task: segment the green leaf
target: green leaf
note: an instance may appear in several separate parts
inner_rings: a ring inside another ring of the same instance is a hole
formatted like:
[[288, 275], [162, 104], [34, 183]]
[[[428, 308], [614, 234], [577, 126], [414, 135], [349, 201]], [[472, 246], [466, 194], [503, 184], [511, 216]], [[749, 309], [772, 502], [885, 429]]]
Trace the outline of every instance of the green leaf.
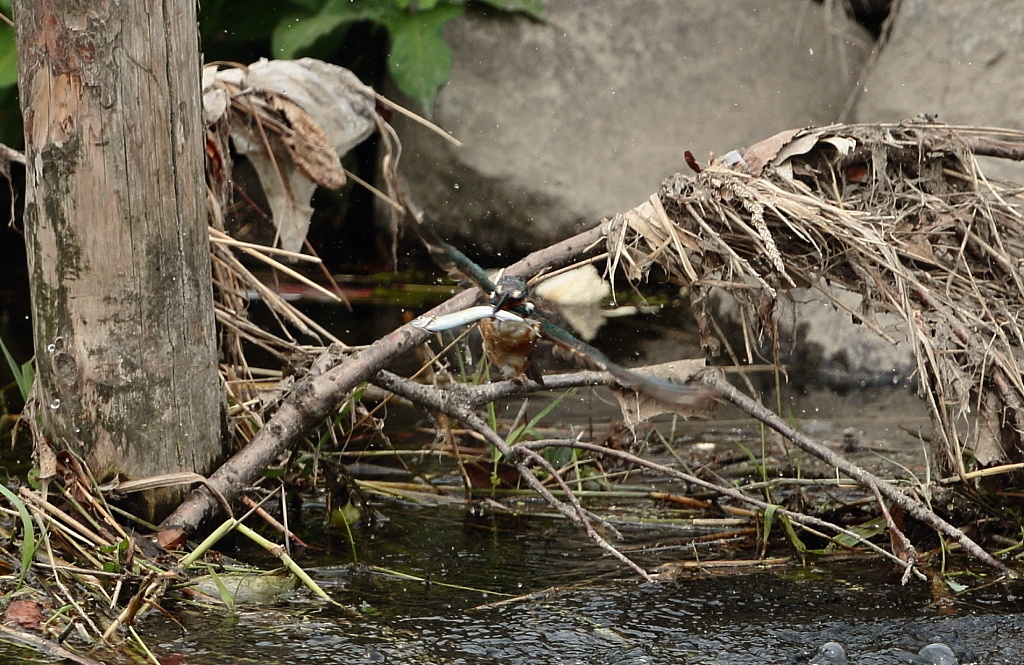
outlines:
[[338, 528], [348, 528], [348, 526], [357, 522], [362, 518], [362, 511], [351, 500], [343, 506], [339, 508], [335, 508], [328, 514], [328, 523], [332, 526]]
[[234, 596], [229, 590], [213, 567], [207, 564], [208, 575], [214, 584], [220, 599], [229, 612], [235, 611], [235, 600]]
[[[882, 533], [886, 527], [886, 523], [883, 516], [878, 516], [859, 525], [848, 527], [849, 531], [865, 540], [869, 539]], [[857, 538], [848, 534], [838, 534], [831, 539], [833, 544], [845, 548], [853, 548], [862, 543]]]
[[37, 542], [35, 538], [35, 532], [31, 516], [22, 500], [2, 483], [0, 483], [0, 492], [18, 513], [22, 524], [21, 568], [15, 588], [20, 588], [25, 576], [29, 569], [36, 551], [42, 542], [42, 538]]
[[336, 15], [332, 16], [324, 16], [319, 14], [311, 17], [295, 16], [287, 16], [281, 19], [274, 28], [272, 35], [272, 52], [276, 58], [285, 59], [295, 58], [299, 54], [311, 48], [317, 41], [354, 22], [360, 19], [349, 16]]
[[762, 537], [762, 546], [767, 546], [773, 522], [774, 515], [779, 506], [774, 504], [769, 504], [763, 514]]
[[[5, 24], [0, 24], [0, 88], [16, 85], [17, 81], [17, 53], [13, 30], [11, 27]], [[8, 8], [2, 12], [9, 16], [10, 12]]]
[[447, 80], [451, 72], [452, 54], [442, 37], [442, 28], [445, 23], [463, 14], [464, 7], [447, 4], [442, 4], [429, 11], [390, 17], [383, 23], [391, 35], [391, 48], [388, 60], [388, 71], [401, 91], [416, 101], [428, 114], [437, 93]]
[[482, 4], [485, 4], [507, 12], [516, 12], [525, 14], [538, 21], [546, 21], [546, 14], [542, 0], [480, 0]]
[[575, 450], [567, 447], [553, 447], [551, 448], [545, 448], [541, 453], [543, 458], [556, 468], [566, 465], [573, 460]]
[[540, 434], [535, 429], [540, 422], [557, 407], [560, 402], [567, 397], [575, 394], [579, 391], [575, 388], [564, 391], [560, 394], [531, 419], [510, 432], [506, 438], [505, 443], [510, 446], [521, 440], [527, 435], [532, 435], [537, 438], [541, 438]]
[[21, 371], [18, 382], [19, 390], [23, 398], [27, 403], [34, 380], [34, 365], [31, 359], [22, 364]]
[[3, 354], [10, 370], [14, 377], [23, 401], [27, 401], [32, 384], [34, 380], [34, 371], [31, 360], [26, 362], [19, 366], [16, 362], [6, 346], [0, 338], [0, 350]]
[[414, 6], [414, 11], [428, 11], [434, 8], [438, 4], [438, 0], [392, 0], [396, 6], [405, 11]]
[[316, 42], [330, 35], [335, 34], [331, 47], [327, 50], [332, 51], [342, 39], [344, 33], [343, 28], [360, 21], [371, 21], [381, 25], [402, 14], [394, 1], [386, 2], [379, 0], [327, 0], [317, 12], [312, 14], [289, 14], [277, 22], [272, 33], [272, 52], [276, 58], [286, 59], [293, 58], [311, 49]]
[[794, 527], [788, 516], [784, 515], [780, 515], [780, 520], [783, 526], [789, 540], [799, 556], [803, 559], [809, 551], [806, 546], [798, 536]]

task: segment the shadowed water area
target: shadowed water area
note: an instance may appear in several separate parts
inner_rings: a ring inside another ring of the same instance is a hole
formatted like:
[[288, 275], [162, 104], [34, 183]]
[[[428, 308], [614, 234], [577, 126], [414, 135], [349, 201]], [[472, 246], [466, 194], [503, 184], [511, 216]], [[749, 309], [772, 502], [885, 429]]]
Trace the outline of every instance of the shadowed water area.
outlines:
[[[846, 646], [851, 663], [925, 663], [914, 656], [924, 646], [938, 641], [949, 645], [961, 663], [1019, 664], [1024, 632], [1019, 586], [994, 586], [952, 598], [941, 581], [901, 586], [886, 565], [868, 564], [792, 567], [740, 572], [697, 570], [682, 577], [651, 584], [636, 582], [564, 521], [539, 517], [471, 517], [462, 509], [421, 508], [388, 504], [388, 523], [356, 531], [362, 562], [432, 579], [429, 584], [395, 578], [347, 565], [332, 565], [330, 556], [314, 556], [304, 562], [330, 595], [359, 611], [358, 617], [310, 600], [304, 591], [270, 608], [240, 609], [236, 615], [182, 608], [175, 612], [185, 630], [154, 614], [140, 626], [158, 648], [183, 652], [188, 663], [421, 663], [750, 664], [808, 662], [820, 646], [832, 640]], [[671, 542], [671, 529], [628, 528], [629, 539]]]

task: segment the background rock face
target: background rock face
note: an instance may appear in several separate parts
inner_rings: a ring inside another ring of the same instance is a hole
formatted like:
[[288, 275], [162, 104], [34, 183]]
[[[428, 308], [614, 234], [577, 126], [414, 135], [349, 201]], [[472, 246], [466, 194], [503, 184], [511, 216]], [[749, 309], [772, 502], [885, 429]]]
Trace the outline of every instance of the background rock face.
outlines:
[[828, 12], [811, 0], [776, 0], [769, 4], [752, 0], [711, 3], [701, 0], [625, 0], [583, 4], [569, 0], [548, 0], [548, 24], [479, 13], [451, 24], [445, 35], [455, 51], [452, 78], [438, 98], [432, 119], [466, 144], [459, 150], [405, 122], [398, 129], [405, 145], [403, 164], [415, 195], [443, 235], [486, 251], [533, 248], [570, 234], [578, 224], [592, 225], [604, 216], [629, 209], [654, 192], [664, 177], [685, 167], [683, 152], [689, 149], [702, 164], [711, 151], [721, 154], [788, 128], [837, 120], [870, 50], [869, 36], [840, 12]]
[[[904, 0], [897, 4], [890, 39], [881, 49], [877, 60], [866, 79], [855, 109], [855, 122], [895, 121], [920, 114], [936, 114], [938, 120], [951, 124], [989, 125], [1020, 129], [1024, 126], [1024, 87], [1020, 81], [1024, 65], [1024, 4], [1018, 0]], [[1024, 171], [1005, 160], [983, 162], [987, 175], [1020, 180]]]

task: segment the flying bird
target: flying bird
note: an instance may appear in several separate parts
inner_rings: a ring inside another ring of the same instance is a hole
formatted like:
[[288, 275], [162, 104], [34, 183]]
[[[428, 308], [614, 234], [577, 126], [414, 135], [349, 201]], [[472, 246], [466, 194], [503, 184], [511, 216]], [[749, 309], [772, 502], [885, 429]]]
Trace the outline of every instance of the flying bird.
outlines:
[[667, 406], [683, 409], [701, 409], [714, 399], [716, 392], [709, 387], [678, 383], [641, 374], [625, 368], [610, 360], [607, 355], [544, 318], [530, 299], [527, 283], [521, 276], [500, 275], [493, 281], [482, 268], [454, 246], [441, 239], [419, 220], [421, 216], [406, 206], [406, 223], [425, 245], [435, 262], [463, 287], [477, 286], [487, 295], [487, 303], [442, 316], [422, 316], [412, 321], [411, 326], [428, 331], [439, 332], [478, 322], [486, 356], [505, 378], [522, 380], [527, 377], [543, 384], [542, 376], [535, 371], [530, 359], [539, 339], [547, 339], [564, 355], [570, 356], [583, 365], [608, 372], [619, 386], [647, 396]]

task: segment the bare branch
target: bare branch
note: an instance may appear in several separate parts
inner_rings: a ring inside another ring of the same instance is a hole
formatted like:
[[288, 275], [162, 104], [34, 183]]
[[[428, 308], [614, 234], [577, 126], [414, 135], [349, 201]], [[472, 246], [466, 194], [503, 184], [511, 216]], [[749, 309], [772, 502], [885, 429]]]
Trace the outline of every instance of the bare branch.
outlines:
[[[314, 369], [297, 384], [278, 410], [247, 446], [233, 456], [209, 477], [209, 483], [230, 501], [236, 500], [242, 488], [252, 483], [277, 457], [317, 423], [321, 421], [360, 384], [370, 379], [392, 360], [426, 341], [429, 333], [404, 325], [357, 353], [348, 356], [336, 345], [332, 345], [314, 364]], [[559, 267], [589, 253], [603, 250], [601, 243], [606, 231], [598, 226], [526, 257], [506, 270], [507, 274], [532, 275], [543, 269]], [[204, 487], [193, 491], [177, 509], [160, 524], [163, 529], [179, 528], [186, 533], [193, 533], [204, 520], [212, 516], [218, 508], [216, 500]], [[469, 305], [480, 296], [477, 288], [460, 293], [432, 310], [429, 314], [438, 315], [456, 311]]]
[[724, 398], [750, 415], [777, 431], [799, 447], [838, 469], [864, 487], [875, 491], [902, 509], [909, 515], [959, 542], [967, 552], [1000, 574], [1012, 577], [1017, 576], [1010, 568], [994, 558], [961, 530], [947, 522], [922, 503], [904, 493], [898, 488], [854, 464], [842, 456], [798, 431], [774, 413], [745, 395], [721, 378], [710, 376], [705, 380], [721, 392]]

